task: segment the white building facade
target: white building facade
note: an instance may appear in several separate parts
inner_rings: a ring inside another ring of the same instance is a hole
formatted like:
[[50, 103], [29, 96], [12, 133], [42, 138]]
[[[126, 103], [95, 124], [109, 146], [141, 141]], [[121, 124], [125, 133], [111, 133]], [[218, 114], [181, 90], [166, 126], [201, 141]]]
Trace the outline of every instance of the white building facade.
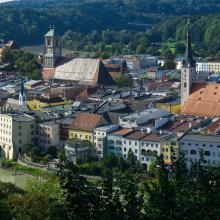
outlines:
[[35, 142], [35, 119], [32, 117], [25, 114], [0, 114], [0, 140], [1, 156], [4, 158], [12, 160], [13, 159], [17, 159], [18, 155], [23, 153], [23, 148], [25, 144], [34, 144]]
[[188, 170], [191, 166], [194, 163], [198, 162], [201, 158], [201, 154], [202, 152], [204, 158], [207, 163], [207, 164], [215, 166], [220, 164], [220, 136], [203, 135], [199, 135], [189, 134], [180, 139], [180, 145], [179, 143], [180, 149], [180, 153], [181, 151], [184, 155], [184, 156]]
[[95, 158], [99, 160], [103, 158], [107, 155], [107, 148], [106, 150], [107, 142], [107, 134], [116, 130], [120, 127], [116, 125], [108, 125], [110, 126], [105, 126], [96, 128], [94, 131], [94, 154]]

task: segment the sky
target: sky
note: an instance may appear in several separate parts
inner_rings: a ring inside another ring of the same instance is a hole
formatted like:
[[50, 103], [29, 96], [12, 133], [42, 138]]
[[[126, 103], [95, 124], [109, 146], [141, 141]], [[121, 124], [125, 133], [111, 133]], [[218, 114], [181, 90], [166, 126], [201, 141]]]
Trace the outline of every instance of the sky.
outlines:
[[0, 0], [0, 3], [5, 2], [11, 1], [13, 0]]

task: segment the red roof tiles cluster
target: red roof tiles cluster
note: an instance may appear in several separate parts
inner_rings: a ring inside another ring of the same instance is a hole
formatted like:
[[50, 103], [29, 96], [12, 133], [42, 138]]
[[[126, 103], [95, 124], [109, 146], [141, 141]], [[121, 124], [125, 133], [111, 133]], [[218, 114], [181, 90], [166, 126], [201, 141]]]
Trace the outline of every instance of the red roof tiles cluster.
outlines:
[[76, 130], [87, 131], [91, 132], [98, 126], [102, 124], [106, 124], [106, 123], [102, 116], [97, 114], [83, 113], [78, 113], [77, 112], [76, 117], [73, 121], [74, 122], [70, 125], [70, 129]]
[[191, 94], [185, 102], [181, 109], [181, 110], [183, 114], [201, 116], [213, 117], [220, 116], [220, 85], [218, 84], [207, 84], [206, 86], [202, 85], [198, 88], [195, 89], [193, 86], [192, 91], [193, 91]]

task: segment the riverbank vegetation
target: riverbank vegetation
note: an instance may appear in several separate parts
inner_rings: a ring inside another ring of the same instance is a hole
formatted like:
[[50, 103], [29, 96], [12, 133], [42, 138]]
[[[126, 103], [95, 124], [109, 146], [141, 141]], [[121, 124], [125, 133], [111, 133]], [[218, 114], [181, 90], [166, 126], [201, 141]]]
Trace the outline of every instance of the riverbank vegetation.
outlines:
[[5, 169], [9, 170], [16, 175], [19, 174], [25, 174], [30, 175], [36, 177], [46, 177], [50, 175], [46, 170], [39, 169], [34, 167], [25, 166], [13, 161], [9, 160], [1, 160], [1, 167]]
[[163, 158], [158, 157], [156, 162], [150, 169], [150, 173], [145, 170], [145, 177], [133, 166], [125, 167], [121, 163], [121, 168], [114, 165], [111, 160], [106, 160], [101, 179], [98, 185], [87, 181], [79, 172], [79, 169], [74, 164], [70, 163], [64, 158], [60, 161], [57, 178], [51, 178], [44, 182], [34, 181], [30, 182], [24, 190], [19, 189], [10, 184], [0, 183], [0, 219], [30, 219], [41, 220], [45, 219], [50, 220], [54, 219], [65, 220], [72, 219], [81, 220], [118, 219], [122, 220], [163, 219], [167, 220], [172, 219], [218, 219], [220, 197], [219, 193], [220, 181], [220, 167], [208, 167], [203, 159], [193, 164], [192, 169], [188, 172], [185, 166], [184, 159], [180, 159], [174, 163], [170, 169], [167, 169], [163, 162]]

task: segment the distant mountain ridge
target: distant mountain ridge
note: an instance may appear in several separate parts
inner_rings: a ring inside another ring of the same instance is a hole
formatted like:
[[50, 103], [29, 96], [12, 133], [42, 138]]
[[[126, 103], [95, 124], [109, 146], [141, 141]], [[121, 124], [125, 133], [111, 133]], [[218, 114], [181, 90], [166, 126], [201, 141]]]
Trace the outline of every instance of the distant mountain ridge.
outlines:
[[[86, 33], [96, 30], [100, 32], [107, 29], [116, 30], [128, 29], [138, 31], [145, 31], [147, 27], [135, 25], [136, 23], [147, 24], [154, 26], [169, 19], [170, 18], [174, 20], [180, 16], [191, 14], [194, 17], [200, 17], [206, 15], [220, 13], [220, 0], [134, 0], [20, 0], [0, 4], [0, 38], [17, 40], [20, 44], [34, 44], [42, 42], [44, 33], [48, 30], [49, 25], [55, 25], [59, 33], [62, 35], [68, 30], [72, 30], [77, 32]], [[161, 27], [163, 31], [168, 33], [171, 31], [165, 29], [169, 26], [166, 25]], [[176, 26], [168, 27], [175, 31]], [[173, 22], [175, 26], [178, 23]]]
[[104, 7], [109, 7], [110, 9], [114, 9], [120, 12], [123, 10], [132, 13], [138, 12], [147, 13], [162, 13], [172, 15], [179, 15], [191, 13], [194, 14], [203, 14], [220, 12], [220, 0], [156, 0], [158, 1], [152, 0], [15, 0], [10, 2], [4, 3], [5, 6], [8, 6], [24, 8], [30, 7], [35, 8], [44, 8], [62, 6], [78, 7], [83, 6], [98, 6], [102, 5]]

